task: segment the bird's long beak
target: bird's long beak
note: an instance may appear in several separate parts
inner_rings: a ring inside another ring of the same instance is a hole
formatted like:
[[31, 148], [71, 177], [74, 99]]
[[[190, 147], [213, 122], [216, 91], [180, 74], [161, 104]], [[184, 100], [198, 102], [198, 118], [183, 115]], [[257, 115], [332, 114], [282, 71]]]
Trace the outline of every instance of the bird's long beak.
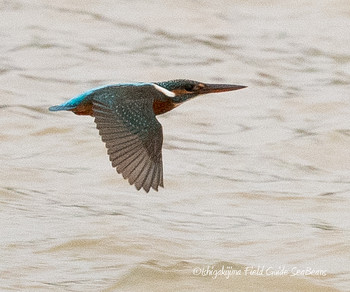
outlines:
[[242, 89], [248, 87], [246, 86], [239, 85], [225, 84], [204, 84], [204, 88], [203, 86], [199, 91], [199, 94], [214, 93], [222, 92], [231, 91]]

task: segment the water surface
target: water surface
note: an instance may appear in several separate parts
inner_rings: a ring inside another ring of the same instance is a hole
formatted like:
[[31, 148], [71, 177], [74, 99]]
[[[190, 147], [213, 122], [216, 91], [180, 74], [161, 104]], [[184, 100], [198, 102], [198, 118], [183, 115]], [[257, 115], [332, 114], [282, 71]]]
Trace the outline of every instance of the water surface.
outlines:
[[[5, 291], [336, 291], [350, 288], [350, 214], [349, 210], [350, 180], [350, 104], [349, 100], [350, 78], [350, 7], [347, 1], [298, 1], [290, 4], [283, 1], [268, 1], [258, 4], [254, 1], [117, 1], [15, 1], [0, 2], [0, 65], [0, 144], [0, 206], [1, 234], [0, 290]], [[92, 87], [113, 83], [139, 81], [160, 81], [174, 78], [187, 78], [208, 82], [236, 83], [250, 86], [242, 91], [200, 97], [159, 118], [164, 130], [164, 148], [163, 153], [165, 189], [147, 194], [138, 192], [125, 181], [112, 168], [91, 117], [78, 117], [69, 112], [51, 113], [46, 108], [60, 103]], [[325, 275], [292, 276], [292, 270], [324, 271]], [[207, 275], [206, 271], [221, 271], [242, 271], [243, 275], [219, 276]], [[262, 275], [243, 273], [247, 267], [264, 269]], [[268, 268], [272, 271], [288, 271], [283, 275], [267, 275]]]

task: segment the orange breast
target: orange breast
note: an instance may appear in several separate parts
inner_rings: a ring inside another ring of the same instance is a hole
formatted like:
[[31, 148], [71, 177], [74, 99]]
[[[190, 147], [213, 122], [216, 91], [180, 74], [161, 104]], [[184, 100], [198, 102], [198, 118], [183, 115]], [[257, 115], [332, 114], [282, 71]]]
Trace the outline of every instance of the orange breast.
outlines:
[[88, 103], [86, 104], [82, 104], [78, 105], [75, 109], [72, 109], [73, 112], [78, 115], [89, 115], [93, 116], [92, 103]]
[[[170, 100], [163, 101], [155, 100], [153, 103], [153, 110], [156, 115], [162, 114], [169, 111], [173, 109], [179, 105], [174, 103]], [[72, 110], [75, 114], [80, 115], [89, 115], [93, 116], [92, 103], [87, 103], [89, 104], [78, 105], [76, 108]]]
[[163, 101], [155, 100], [153, 103], [153, 110], [156, 115], [162, 114], [171, 110], [178, 106], [180, 104], [176, 104], [174, 103], [169, 99], [165, 101]]

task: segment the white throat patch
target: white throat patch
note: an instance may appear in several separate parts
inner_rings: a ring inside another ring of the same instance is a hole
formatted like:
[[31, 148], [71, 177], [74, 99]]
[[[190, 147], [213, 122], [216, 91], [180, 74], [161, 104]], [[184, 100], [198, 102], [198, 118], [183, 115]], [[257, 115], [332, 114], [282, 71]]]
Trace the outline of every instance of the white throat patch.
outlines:
[[152, 82], [152, 84], [157, 90], [161, 92], [165, 95], [171, 97], [175, 97], [175, 93], [168, 90], [156, 84], [153, 84]]

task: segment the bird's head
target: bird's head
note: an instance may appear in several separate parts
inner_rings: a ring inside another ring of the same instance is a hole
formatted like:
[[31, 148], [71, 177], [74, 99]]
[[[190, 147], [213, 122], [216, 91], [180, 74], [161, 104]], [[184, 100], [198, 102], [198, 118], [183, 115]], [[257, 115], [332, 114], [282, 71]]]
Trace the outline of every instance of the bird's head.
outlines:
[[223, 92], [237, 90], [245, 88], [246, 86], [227, 84], [210, 84], [196, 81], [192, 80], [180, 79], [176, 79], [178, 80], [173, 80], [161, 82], [157, 82], [156, 84], [174, 93], [176, 95], [170, 99], [175, 103], [181, 103], [187, 100], [202, 94]]

